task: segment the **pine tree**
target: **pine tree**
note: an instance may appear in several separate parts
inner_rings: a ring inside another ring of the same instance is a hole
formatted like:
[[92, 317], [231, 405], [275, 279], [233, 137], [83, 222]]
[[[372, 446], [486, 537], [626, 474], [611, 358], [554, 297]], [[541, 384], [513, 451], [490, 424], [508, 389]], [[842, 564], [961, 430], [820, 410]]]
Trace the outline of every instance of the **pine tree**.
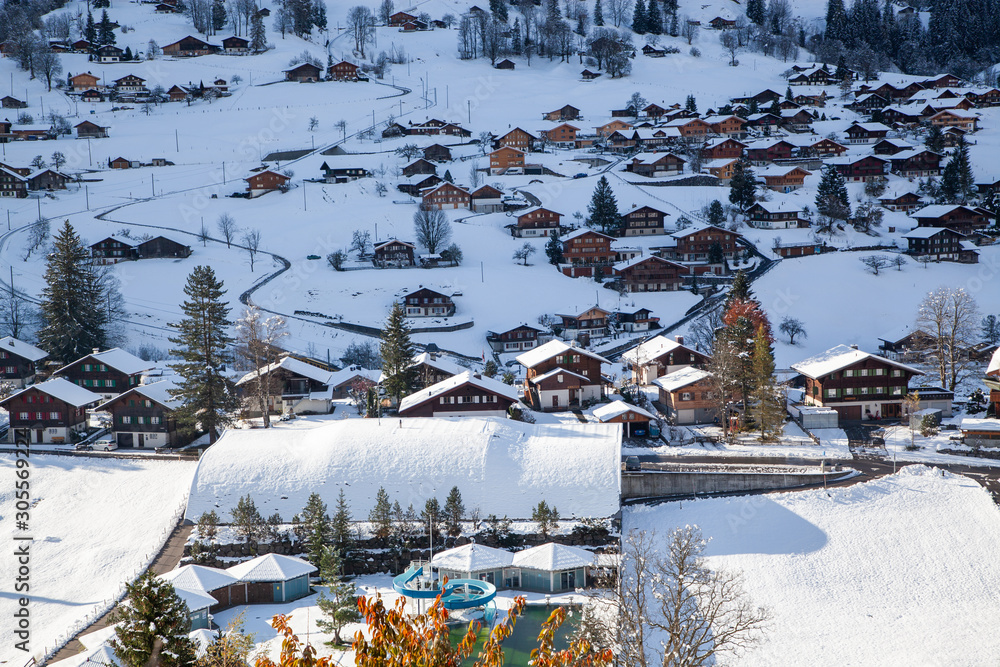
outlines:
[[563, 262], [562, 245], [558, 236], [557, 230], [553, 229], [550, 234], [549, 239], [546, 244], [544, 250], [550, 264], [557, 266]]
[[532, 521], [536, 522], [539, 530], [543, 538], [547, 538], [551, 532], [558, 529], [558, 511], [555, 506], [549, 507], [545, 500], [541, 500], [532, 511]]
[[708, 223], [715, 226], [720, 226], [724, 223], [726, 218], [722, 203], [718, 200], [713, 200], [709, 206], [707, 217]]
[[507, 0], [490, 0], [489, 4], [491, 13], [495, 18], [503, 23], [507, 23], [508, 19]]
[[765, 9], [764, 0], [747, 0], [746, 9], [746, 17], [756, 25], [762, 25], [765, 19]]
[[328, 24], [326, 10], [326, 5], [324, 0], [315, 0], [311, 9], [311, 22], [316, 29], [321, 32], [326, 31]]
[[86, 23], [83, 35], [85, 40], [89, 42], [92, 46], [96, 44], [97, 36], [97, 30], [92, 13], [88, 10]]
[[670, 36], [675, 37], [679, 37], [679, 22], [677, 13], [675, 12], [671, 13], [670, 26], [669, 32]]
[[588, 206], [589, 222], [592, 227], [597, 227], [607, 234], [615, 233], [621, 227], [621, 217], [618, 210], [616, 197], [605, 175], [601, 176], [592, 196], [592, 200]]
[[546, 22], [553, 22], [558, 21], [562, 18], [558, 0], [547, 0], [546, 11]]
[[943, 153], [944, 149], [944, 137], [940, 126], [936, 125], [932, 125], [928, 131], [925, 141], [925, 146], [927, 149], [936, 153]]
[[324, 545], [330, 541], [332, 536], [331, 522], [326, 506], [318, 492], [313, 492], [309, 496], [299, 518], [305, 533], [304, 540], [309, 561], [318, 566], [323, 553]]
[[423, 509], [420, 514], [420, 518], [422, 522], [430, 527], [431, 536], [437, 536], [440, 529], [440, 524], [443, 518], [439, 501], [434, 496], [426, 501]]
[[190, 626], [189, 612], [186, 605], [178, 596], [171, 584], [155, 575], [152, 570], [148, 570], [134, 582], [126, 585], [127, 604], [120, 604], [114, 614], [115, 636], [109, 643], [117, 658], [124, 667], [144, 667], [148, 665], [159, 665], [163, 667], [188, 667], [196, 664], [195, 645], [188, 637]]
[[823, 171], [815, 200], [817, 212], [827, 217], [844, 220], [850, 217], [850, 206], [846, 183], [843, 177], [833, 165], [827, 165]]
[[779, 439], [783, 429], [786, 410], [782, 393], [776, 383], [774, 375], [775, 369], [773, 354], [762, 325], [755, 334], [752, 367], [754, 390], [748, 403], [761, 438], [761, 442], [773, 442]]
[[656, 0], [648, 0], [646, 12], [646, 30], [649, 34], [658, 35], [663, 34], [663, 27], [662, 14], [660, 8]]
[[351, 542], [351, 514], [344, 490], [341, 489], [337, 500], [335, 512], [330, 523], [331, 533], [331, 541], [341, 553], [346, 551]]
[[973, 195], [975, 188], [974, 179], [969, 156], [968, 145], [962, 136], [952, 151], [951, 156], [942, 173], [941, 186], [941, 195], [949, 203], [966, 203]]
[[103, 10], [101, 19], [97, 26], [97, 44], [102, 46], [115, 44], [116, 39], [106, 10]]
[[636, 0], [633, 14], [632, 29], [636, 34], [645, 34], [646, 31], [647, 19], [644, 0]]
[[981, 322], [981, 328], [982, 340], [992, 345], [1000, 343], [1000, 322], [996, 315], [991, 314], [984, 317]]
[[228, 335], [230, 309], [222, 299], [226, 292], [210, 266], [197, 266], [189, 276], [184, 289], [187, 298], [181, 306], [184, 317], [180, 323], [169, 325], [178, 331], [178, 336], [168, 341], [176, 347], [169, 352], [182, 360], [170, 366], [181, 378], [177, 389], [171, 391], [171, 396], [182, 401], [182, 406], [175, 411], [178, 425], [188, 432], [208, 432], [212, 444], [218, 437], [220, 428], [230, 423], [232, 412], [239, 408], [240, 402], [234, 392], [234, 385], [225, 373], [226, 364], [231, 361], [230, 347], [234, 340]]
[[595, 0], [594, 15], [594, 26], [599, 27], [604, 26], [604, 21], [601, 0]]
[[255, 551], [257, 542], [265, 536], [265, 520], [256, 506], [251, 496], [249, 494], [241, 497], [236, 505], [230, 512], [232, 524], [237, 535], [251, 546]]
[[697, 113], [697, 104], [695, 96], [689, 93], [685, 101], [685, 109], [693, 113]]
[[843, 0], [828, 0], [826, 16], [826, 23], [825, 38], [828, 40], [840, 40], [845, 42], [850, 41], [850, 37], [848, 27], [847, 15]]
[[319, 567], [319, 574], [326, 591], [321, 591], [316, 604], [324, 616], [316, 621], [317, 627], [324, 632], [334, 634], [328, 645], [336, 647], [343, 644], [340, 633], [344, 626], [350, 623], [360, 622], [362, 618], [357, 605], [356, 588], [354, 584], [343, 581], [340, 575], [342, 564], [339, 551], [326, 547], [323, 551]]
[[446, 531], [449, 536], [456, 537], [461, 533], [461, 527], [460, 523], [465, 514], [465, 507], [463, 503], [461, 494], [457, 486], [451, 489], [446, 499], [443, 512], [443, 517]]
[[225, 27], [227, 20], [227, 13], [224, 0], [214, 0], [211, 9], [211, 20], [213, 31], [217, 32], [221, 30]]
[[724, 305], [724, 311], [735, 300], [740, 300], [747, 301], [754, 300], [754, 294], [751, 288], [751, 283], [744, 270], [742, 269], [737, 271], [732, 284], [727, 294], [727, 298]]
[[389, 496], [384, 487], [380, 487], [376, 495], [376, 499], [375, 506], [370, 510], [368, 519], [371, 524], [374, 537], [380, 539], [384, 539], [388, 538], [392, 530], [392, 506], [390, 502]]
[[263, 51], [267, 48], [266, 31], [263, 18], [258, 12], [255, 12], [251, 21], [251, 30], [250, 48], [253, 52], [258, 53]]
[[749, 160], [744, 155], [735, 164], [730, 182], [729, 201], [744, 212], [757, 201], [756, 195], [758, 184]]
[[410, 392], [415, 382], [415, 372], [412, 367], [414, 349], [410, 339], [409, 328], [402, 305], [397, 302], [394, 303], [382, 332], [380, 351], [382, 362], [382, 371], [386, 375], [382, 385], [386, 393], [397, 401]]

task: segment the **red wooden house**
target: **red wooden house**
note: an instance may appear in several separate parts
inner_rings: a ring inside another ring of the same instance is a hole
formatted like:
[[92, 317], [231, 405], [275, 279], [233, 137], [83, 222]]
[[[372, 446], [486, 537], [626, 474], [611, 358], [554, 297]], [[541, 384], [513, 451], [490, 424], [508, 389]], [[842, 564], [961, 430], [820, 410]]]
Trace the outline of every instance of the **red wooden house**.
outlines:
[[536, 207], [519, 213], [515, 224], [512, 228], [512, 235], [516, 237], [538, 237], [549, 236], [554, 229], [558, 233], [561, 223], [562, 214], [543, 207]]
[[614, 265], [613, 274], [615, 278], [624, 288], [626, 292], [647, 292], [676, 291], [682, 289], [684, 276], [688, 274], [688, 267], [656, 256], [640, 257]]
[[338, 81], [358, 81], [359, 77], [358, 73], [359, 69], [357, 65], [346, 61], [342, 61], [328, 67], [328, 75], [331, 80]]
[[247, 191], [252, 199], [269, 192], [279, 190], [286, 186], [290, 180], [288, 176], [269, 170], [264, 170], [244, 179], [247, 183]]
[[867, 155], [862, 157], [844, 156], [827, 160], [826, 164], [832, 165], [848, 182], [860, 182], [884, 176], [888, 173], [889, 160], [873, 155]]
[[469, 208], [471, 203], [470, 193], [466, 190], [449, 182], [445, 181], [435, 187], [422, 193], [422, 206], [439, 210], [465, 208]]
[[87, 408], [94, 406], [101, 400], [100, 396], [70, 382], [63, 378], [54, 378], [45, 382], [28, 387], [0, 401], [0, 406], [8, 412], [9, 418], [8, 443], [41, 444], [70, 443], [74, 434], [84, 431], [88, 420]]
[[572, 277], [592, 277], [597, 269], [605, 270], [616, 260], [616, 252], [611, 249], [612, 237], [590, 229], [579, 229], [561, 238], [564, 264], [559, 267], [565, 275]]

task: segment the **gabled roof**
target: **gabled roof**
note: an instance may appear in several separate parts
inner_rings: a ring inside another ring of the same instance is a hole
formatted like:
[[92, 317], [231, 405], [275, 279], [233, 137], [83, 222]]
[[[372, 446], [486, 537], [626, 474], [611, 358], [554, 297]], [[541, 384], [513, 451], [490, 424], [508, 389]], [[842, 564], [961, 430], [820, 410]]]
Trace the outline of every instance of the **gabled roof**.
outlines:
[[23, 176], [11, 170], [4, 167], [0, 167], [0, 172], [4, 173], [20, 181], [26, 182], [28, 179], [28, 177]]
[[611, 364], [611, 362], [603, 357], [597, 354], [584, 349], [576, 345], [560, 340], [553, 340], [526, 352], [516, 357], [516, 361], [527, 368], [532, 367], [549, 359], [555, 356], [569, 352], [589, 357], [602, 363]]
[[594, 565], [595, 557], [592, 552], [576, 547], [553, 543], [548, 543], [518, 552], [513, 555], [512, 565], [515, 567], [552, 572], [586, 567]]
[[944, 232], [949, 232], [964, 238], [965, 235], [946, 227], [918, 227], [902, 235], [905, 239], [925, 239], [930, 238]]
[[693, 367], [686, 367], [660, 377], [653, 381], [654, 384], [668, 392], [673, 392], [712, 376], [711, 372]]
[[846, 131], [849, 131], [853, 128], [858, 128], [868, 133], [881, 132], [887, 132], [891, 129], [884, 124], [875, 122], [863, 123], [856, 122], [849, 126]]
[[171, 396], [170, 390], [178, 388], [172, 379], [165, 379], [150, 384], [137, 386], [127, 391], [115, 398], [100, 405], [95, 408], [97, 410], [104, 410], [114, 403], [130, 394], [142, 396], [159, 404], [167, 409], [174, 410], [182, 405], [182, 401]]
[[463, 373], [453, 376], [403, 398], [398, 405], [400, 412], [433, 399], [458, 387], [467, 384], [475, 386], [484, 390], [504, 397], [516, 402], [519, 398], [517, 390], [513, 387], [497, 380], [474, 373], [466, 369]]
[[49, 355], [43, 350], [30, 344], [10, 336], [0, 338], [0, 350], [10, 353], [27, 360], [33, 362], [46, 358]]
[[589, 228], [580, 228], [558, 238], [562, 243], [573, 239], [588, 233], [592, 233], [609, 239], [613, 241], [615, 238], [608, 235]]
[[623, 353], [621, 358], [632, 363], [648, 363], [678, 349], [684, 349], [694, 353], [701, 354], [692, 348], [662, 335], [659, 335], [649, 340], [645, 341]]
[[224, 569], [192, 564], [188, 564], [160, 575], [160, 578], [173, 584], [175, 588], [182, 588], [192, 591], [200, 591], [207, 594], [211, 591], [224, 587], [237, 582], [239, 579]]
[[328, 382], [329, 386], [334, 388], [356, 377], [362, 377], [376, 383], [380, 380], [381, 371], [377, 370], [373, 370], [357, 367], [348, 367], [332, 373], [329, 378]]
[[987, 375], [991, 375], [1000, 373], [1000, 347], [994, 353], [988, 365], [986, 373]]
[[19, 391], [0, 402], [1, 405], [10, 401], [25, 391], [36, 390], [53, 397], [75, 407], [81, 407], [95, 403], [101, 400], [101, 396], [79, 386], [63, 378], [54, 378], [45, 382], [27, 387]]
[[638, 406], [626, 403], [621, 400], [617, 400], [610, 403], [601, 405], [593, 410], [594, 416], [603, 423], [628, 412], [632, 412], [651, 419], [657, 418], [648, 411]]
[[469, 370], [441, 356], [432, 356], [428, 351], [414, 356], [411, 366], [426, 365], [452, 375], [457, 375]]
[[790, 365], [793, 369], [810, 378], [817, 379], [856, 363], [871, 358], [887, 364], [910, 372], [917, 375], [923, 375], [923, 372], [909, 366], [854, 348], [841, 344], [822, 353]]
[[227, 572], [242, 582], [266, 582], [287, 581], [317, 571], [316, 567], [299, 558], [272, 553], [264, 555], [228, 568]]
[[628, 260], [614, 264], [613, 269], [620, 271], [628, 269], [642, 263], [651, 261], [654, 263], [658, 263], [672, 265], [686, 270], [687, 267], [682, 264], [661, 258], [655, 255], [645, 256], [646, 257], [640, 256], [634, 257]]
[[739, 233], [730, 231], [717, 226], [707, 224], [689, 228], [675, 232], [670, 235], [674, 238], [684, 238], [706, 230], [714, 230], [723, 234], [739, 236], [741, 235]]
[[56, 375], [61, 373], [71, 366], [89, 358], [127, 375], [133, 375], [150, 369], [155, 365], [151, 362], [146, 361], [120, 348], [113, 348], [106, 351], [89, 354], [55, 371]]
[[490, 547], [473, 542], [462, 546], [444, 551], [434, 555], [430, 563], [435, 568], [468, 573], [499, 569], [510, 566], [514, 556], [510, 551]]
[[802, 207], [791, 201], [758, 201], [749, 208], [759, 207], [768, 213], [798, 213], [802, 211]]
[[910, 216], [914, 218], [937, 218], [947, 214], [957, 209], [964, 209], [970, 213], [976, 213], [973, 209], [967, 206], [959, 205], [939, 204], [929, 205], [911, 213]]
[[583, 384], [591, 384], [595, 382], [586, 376], [565, 369], [561, 367], [557, 367], [557, 368], [535, 377], [529, 381], [533, 384], [541, 383], [560, 374], [564, 374], [572, 376], [583, 381]]
[[376, 243], [373, 247], [373, 250], [376, 250], [390, 244], [396, 243], [405, 245], [413, 248], [417, 247], [412, 243], [411, 243], [396, 239], [388, 239], [388, 240], [381, 242]]
[[331, 376], [331, 372], [289, 356], [287, 356], [262, 368], [249, 372], [236, 382], [237, 386], [247, 383], [256, 379], [262, 374], [273, 372], [279, 369], [283, 369], [291, 373], [304, 377], [322, 384], [328, 384]]

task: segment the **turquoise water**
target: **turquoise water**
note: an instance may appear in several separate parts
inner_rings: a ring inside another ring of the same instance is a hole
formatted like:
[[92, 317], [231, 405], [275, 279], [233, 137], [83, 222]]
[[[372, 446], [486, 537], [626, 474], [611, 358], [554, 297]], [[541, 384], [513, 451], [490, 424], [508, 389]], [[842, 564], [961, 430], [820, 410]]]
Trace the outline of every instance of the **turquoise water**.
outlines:
[[[531, 650], [538, 647], [538, 635], [543, 624], [548, 618], [554, 608], [541, 605], [528, 605], [518, 619], [513, 632], [503, 645], [505, 657], [505, 666], [514, 667], [527, 667]], [[566, 620], [557, 631], [555, 646], [557, 650], [567, 648], [574, 628], [574, 619], [568, 616], [572, 608], [568, 608]], [[487, 633], [483, 628], [480, 632], [480, 638], [470, 659], [464, 663], [471, 666]], [[464, 632], [465, 626], [451, 630], [454, 642]]]

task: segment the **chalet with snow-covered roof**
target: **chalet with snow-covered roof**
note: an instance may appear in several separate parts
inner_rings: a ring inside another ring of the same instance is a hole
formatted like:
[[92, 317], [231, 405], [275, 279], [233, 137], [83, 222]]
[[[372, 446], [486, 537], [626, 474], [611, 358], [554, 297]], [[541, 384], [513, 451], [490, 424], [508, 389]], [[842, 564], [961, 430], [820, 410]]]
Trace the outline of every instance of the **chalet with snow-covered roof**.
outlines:
[[519, 401], [518, 391], [512, 386], [472, 371], [468, 370], [413, 393], [401, 399], [398, 408], [399, 417], [460, 417], [465, 416], [488, 417], [504, 417], [510, 407]]
[[792, 132], [808, 132], [812, 123], [815, 119], [814, 115], [805, 109], [782, 109], [781, 111], [779, 124], [783, 127]]
[[486, 213], [499, 212], [503, 211], [503, 192], [500, 190], [490, 185], [483, 185], [470, 193], [470, 209], [475, 212], [480, 213]]
[[179, 436], [174, 412], [181, 404], [180, 400], [171, 396], [171, 390], [177, 387], [171, 380], [161, 380], [157, 382], [132, 388], [119, 396], [96, 407], [96, 411], [109, 412], [112, 417], [111, 436], [120, 448], [146, 448], [179, 447], [184, 446], [189, 441]]
[[629, 260], [615, 264], [612, 268], [612, 275], [615, 281], [621, 284], [627, 292], [647, 292], [676, 291], [682, 288], [684, 277], [689, 271], [687, 266], [654, 255], [645, 257], [639, 256]]
[[556, 315], [561, 321], [561, 330], [560, 335], [565, 339], [578, 340], [586, 344], [593, 338], [601, 338], [608, 335], [609, 312], [596, 306], [585, 309], [579, 313], [557, 313]]
[[854, 101], [844, 106], [860, 113], [870, 113], [875, 110], [883, 109], [889, 105], [889, 100], [881, 95], [874, 93], [865, 93], [857, 96]]
[[772, 132], [778, 128], [782, 123], [781, 116], [767, 112], [752, 114], [747, 117], [747, 127], [757, 129], [766, 132]]
[[580, 109], [577, 108], [570, 105], [565, 105], [565, 106], [550, 112], [547, 112], [542, 115], [543, 120], [556, 121], [572, 121], [580, 119]]
[[757, 171], [757, 175], [762, 179], [766, 187], [777, 192], [788, 193], [803, 187], [805, 178], [812, 173], [800, 167], [795, 166], [769, 165]]
[[322, 70], [317, 66], [311, 63], [306, 62], [287, 70], [284, 70], [284, 80], [302, 83], [313, 83], [321, 80]]
[[451, 150], [447, 147], [440, 144], [436, 143], [422, 149], [423, 157], [425, 160], [439, 162], [446, 162], [452, 160]]
[[747, 148], [747, 144], [730, 137], [723, 138], [719, 137], [708, 140], [702, 150], [702, 157], [706, 160], [714, 160], [726, 158], [733, 159], [739, 158], [743, 155], [743, 151]]
[[929, 257], [937, 261], [953, 261], [967, 263], [977, 263], [979, 255], [965, 235], [945, 227], [918, 227], [903, 235], [908, 244], [907, 253], [915, 257]]
[[534, 349], [538, 344], [538, 335], [544, 332], [536, 328], [523, 324], [512, 329], [502, 332], [487, 331], [486, 342], [496, 354], [524, 351]]
[[988, 364], [985, 376], [984, 382], [990, 391], [989, 400], [992, 406], [994, 416], [1000, 416], [1000, 349], [993, 352], [993, 354]]
[[626, 403], [620, 399], [612, 402], [598, 406], [593, 412], [595, 418], [601, 423], [622, 423], [623, 434], [624, 438], [647, 437], [650, 431], [650, 424], [656, 421], [656, 416], [648, 411], [638, 406]]
[[183, 244], [165, 236], [156, 236], [143, 240], [139, 241], [135, 247], [135, 259], [174, 258], [184, 258], [190, 256], [192, 251], [191, 246]]
[[573, 343], [558, 340], [553, 340], [518, 356], [516, 361], [526, 368], [525, 395], [524, 399], [533, 409], [546, 411], [563, 410], [598, 401], [603, 397], [602, 365], [612, 362]]
[[818, 254], [822, 251], [822, 245], [809, 241], [801, 242], [785, 242], [775, 243], [772, 247], [773, 252], [784, 259], [801, 257]]
[[581, 129], [567, 123], [563, 123], [553, 128], [538, 131], [540, 135], [546, 142], [563, 147], [573, 147], [577, 139], [577, 134]]
[[978, 209], [966, 206], [958, 205], [939, 204], [926, 206], [912, 213], [911, 217], [917, 221], [918, 227], [946, 227], [967, 236], [987, 226], [989, 221], [986, 215]]
[[53, 169], [47, 168], [35, 171], [28, 175], [28, 189], [34, 191], [46, 191], [63, 190], [67, 188], [67, 184], [70, 180], [69, 176]]
[[601, 126], [594, 128], [597, 135], [606, 138], [615, 132], [623, 132], [634, 129], [633, 125], [620, 119], [615, 119]]
[[538, 138], [524, 130], [520, 128], [515, 128], [495, 140], [495, 148], [508, 147], [527, 152], [532, 150]]
[[523, 170], [525, 166], [525, 152], [519, 149], [507, 146], [503, 146], [493, 151], [489, 154], [490, 166], [490, 175], [502, 175], [513, 169]]
[[112, 264], [134, 258], [135, 250], [138, 240], [116, 235], [112, 235], [95, 243], [90, 245], [91, 256], [98, 264]]
[[263, 195], [267, 193], [280, 190], [288, 185], [290, 181], [289, 177], [271, 170], [264, 170], [243, 179], [247, 184], [247, 192], [252, 199]]
[[891, 138], [887, 138], [877, 142], [873, 147], [872, 151], [875, 155], [888, 156], [894, 155], [906, 151], [913, 150], [915, 147], [907, 142], [899, 139]]
[[102, 397], [107, 400], [141, 384], [142, 375], [153, 367], [152, 362], [145, 361], [120, 348], [113, 348], [102, 352], [95, 351], [61, 367], [53, 373], [53, 377], [61, 377]]
[[941, 154], [925, 149], [904, 150], [889, 157], [892, 173], [909, 178], [921, 178], [941, 175], [941, 162], [943, 158]]
[[45, 351], [19, 339], [10, 336], [0, 337], [0, 381], [9, 383], [15, 388], [20, 388], [33, 382], [39, 364], [48, 356]]
[[515, 224], [511, 228], [513, 236], [530, 238], [549, 236], [554, 229], [557, 234], [560, 229], [562, 214], [543, 207], [535, 207], [518, 213]]
[[424, 192], [431, 190], [445, 181], [435, 174], [415, 174], [398, 183], [397, 184], [397, 189], [413, 197], [419, 197]]
[[63, 378], [54, 378], [42, 383], [29, 386], [0, 401], [0, 407], [8, 412], [9, 418], [8, 443], [40, 444], [67, 443], [71, 442], [74, 434], [85, 430], [88, 418], [87, 409], [100, 402], [101, 396], [74, 384]]
[[899, 418], [902, 414], [902, 403], [909, 391], [909, 380], [916, 375], [924, 375], [921, 371], [901, 363], [860, 350], [855, 346], [840, 345], [820, 354], [792, 364], [792, 368], [805, 378], [805, 390], [803, 400], [805, 404], [832, 408], [837, 411], [841, 420], [848, 421], [870, 420], [877, 418]]
[[421, 193], [422, 204], [425, 208], [443, 210], [448, 209], [469, 208], [471, 200], [469, 191], [450, 182], [444, 181], [427, 191]]
[[797, 228], [801, 226], [808, 226], [808, 222], [803, 218], [801, 207], [791, 202], [783, 201], [761, 201], [755, 203], [745, 211], [746, 220], [751, 226], [763, 229], [782, 229]]
[[879, 200], [880, 205], [888, 210], [908, 213], [923, 207], [924, 203], [921, 196], [911, 190], [907, 190], [902, 192], [893, 192], [884, 194]]
[[194, 57], [206, 55], [210, 55], [219, 51], [220, 46], [210, 44], [198, 38], [188, 35], [182, 39], [162, 47], [162, 52], [164, 56], [182, 57]]
[[374, 385], [379, 381], [381, 372], [377, 370], [371, 370], [358, 366], [350, 366], [337, 371], [332, 372], [327, 383], [333, 400], [342, 400], [350, 398], [354, 387], [360, 384], [365, 385]]
[[633, 333], [648, 331], [659, 327], [659, 317], [652, 316], [652, 311], [647, 308], [634, 308], [626, 310], [618, 310], [611, 314], [610, 319], [614, 327], [622, 331]]
[[116, 80], [112, 83], [117, 94], [126, 94], [147, 93], [149, 92], [145, 85], [146, 80], [133, 74], [129, 74]]
[[825, 66], [816, 66], [805, 69], [797, 70], [795, 67], [795, 74], [788, 77], [788, 81], [789, 85], [807, 85], [824, 86], [829, 85], [834, 82], [834, 74]]
[[87, 90], [97, 88], [100, 78], [88, 72], [68, 77], [69, 87], [75, 92], [83, 92]]
[[579, 229], [560, 238], [562, 245], [563, 263], [559, 269], [566, 275], [572, 277], [593, 277], [594, 273], [599, 267], [603, 271], [616, 260], [616, 252], [610, 248], [614, 238], [610, 236], [590, 229]]
[[703, 262], [708, 260], [713, 245], [718, 245], [723, 256], [727, 259], [734, 259], [739, 249], [737, 242], [743, 237], [739, 234], [711, 225], [682, 230], [671, 234], [672, 238], [676, 240], [676, 247], [672, 248], [673, 259], [684, 262]]
[[28, 195], [28, 181], [27, 177], [12, 170], [4, 166], [0, 166], [0, 197], [26, 198]]
[[872, 179], [886, 176], [889, 172], [890, 160], [875, 155], [845, 156], [827, 159], [825, 164], [833, 166], [847, 182], [864, 182]]
[[724, 137], [735, 138], [741, 138], [746, 136], [746, 121], [738, 116], [730, 114], [731, 115], [723, 115], [707, 116], [704, 120], [710, 127], [711, 132]]
[[963, 130], [967, 132], [976, 132], [978, 121], [978, 116], [974, 113], [957, 109], [946, 109], [932, 115], [928, 120], [931, 125], [941, 127], [955, 127]]
[[780, 139], [772, 139], [755, 142], [747, 146], [745, 153], [748, 160], [755, 166], [761, 166], [782, 159], [790, 159], [796, 147], [790, 142]]
[[619, 237], [661, 235], [665, 233], [664, 225], [667, 214], [650, 206], [641, 206], [621, 215], [621, 224], [618, 234]]
[[104, 138], [108, 138], [108, 127], [101, 126], [90, 121], [84, 121], [74, 126], [77, 132], [77, 138], [83, 139]]
[[641, 385], [650, 385], [656, 378], [684, 368], [693, 367], [704, 368], [711, 360], [710, 356], [685, 345], [683, 336], [676, 336], [672, 339], [661, 335], [641, 343], [622, 354], [622, 360], [632, 372], [634, 381]]
[[860, 123], [854, 122], [845, 132], [849, 144], [872, 144], [885, 138], [890, 128], [880, 123]]
[[[433, 385], [460, 374], [468, 369], [434, 352], [428, 351], [415, 355], [409, 367], [412, 371], [418, 386], [425, 387]], [[384, 380], [384, 374], [381, 374], [379, 381]]]
[[703, 165], [703, 169], [720, 180], [720, 185], [727, 185], [730, 181], [733, 175], [736, 165], [739, 160], [738, 158], [722, 158], [709, 161]]
[[181, 86], [174, 84], [167, 92], [168, 100], [172, 102], [177, 102], [184, 101], [191, 97], [191, 92], [187, 89]]
[[331, 184], [340, 184], [368, 177], [370, 176], [368, 170], [359, 166], [341, 167], [333, 167], [324, 161], [320, 168], [326, 183]]
[[236, 36], [230, 36], [222, 40], [222, 48], [225, 53], [229, 55], [243, 55], [249, 52], [249, 40]]
[[18, 109], [27, 108], [27, 103], [11, 96], [9, 95], [0, 98], [0, 105], [3, 108], [7, 108]]
[[920, 83], [927, 88], [953, 88], [961, 86], [962, 80], [950, 73], [945, 73], [934, 78], [925, 80]]
[[892, 105], [881, 110], [881, 117], [884, 122], [894, 127], [910, 127], [915, 126], [923, 120], [923, 115], [921, 109], [912, 105]]
[[95, 61], [102, 63], [118, 63], [123, 61], [125, 53], [123, 50], [113, 45], [106, 44], [98, 47], [95, 53]]
[[402, 27], [405, 23], [416, 20], [417, 17], [406, 12], [400, 11], [391, 15], [389, 19], [389, 27]]
[[245, 604], [269, 604], [290, 602], [310, 594], [309, 575], [317, 571], [317, 568], [306, 561], [295, 557], [271, 553], [229, 567], [225, 570], [245, 586]]
[[693, 367], [685, 367], [654, 379], [652, 383], [658, 388], [659, 402], [665, 409], [667, 417], [671, 424], [682, 425], [717, 423], [719, 417], [717, 403], [714, 397], [714, 385], [711, 373], [701, 368]]
[[626, 171], [648, 177], [660, 177], [682, 174], [686, 160], [672, 153], [641, 153], [633, 156], [626, 166]]
[[242, 399], [244, 412], [251, 416], [260, 416], [260, 402], [258, 398], [258, 384], [262, 384], [267, 394], [267, 407], [269, 414], [325, 414], [330, 412], [332, 396], [330, 382], [331, 372], [327, 369], [291, 356], [283, 356], [279, 360], [247, 373], [236, 382], [236, 393]]
[[327, 74], [330, 79], [334, 81], [359, 81], [359, 68], [356, 64], [345, 61], [341, 61], [332, 65], [327, 68]]
[[451, 296], [426, 288], [421, 288], [402, 296], [402, 302], [407, 317], [450, 317], [456, 313], [456, 305]]

